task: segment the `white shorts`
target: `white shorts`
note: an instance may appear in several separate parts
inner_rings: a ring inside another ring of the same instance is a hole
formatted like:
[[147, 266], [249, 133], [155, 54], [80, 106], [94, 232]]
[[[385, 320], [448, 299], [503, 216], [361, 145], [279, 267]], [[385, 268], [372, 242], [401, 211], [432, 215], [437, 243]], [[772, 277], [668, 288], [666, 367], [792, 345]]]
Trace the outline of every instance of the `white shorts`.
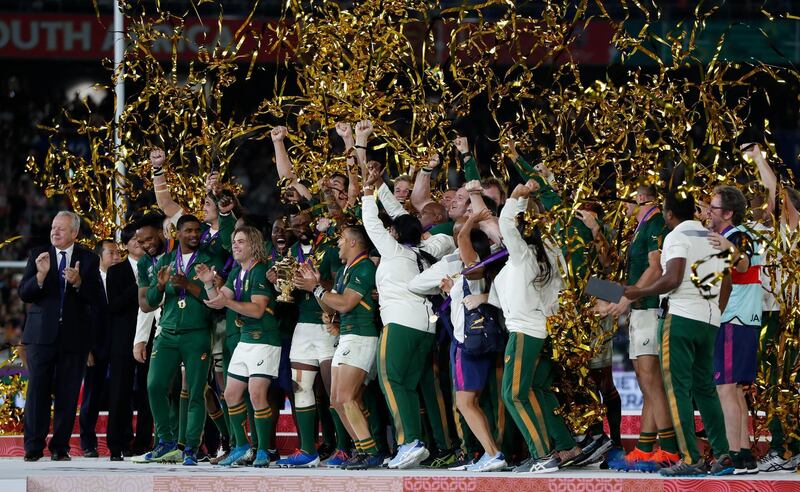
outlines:
[[328, 333], [324, 324], [302, 323], [297, 323], [292, 340], [290, 352], [290, 361], [316, 366], [319, 366], [320, 362], [332, 359], [336, 350], [336, 344], [339, 336], [334, 336]]
[[278, 375], [281, 356], [281, 347], [264, 344], [255, 344], [239, 342], [236, 347], [232, 356], [228, 369], [228, 374], [236, 379], [245, 380], [250, 377], [274, 377]]
[[658, 309], [653, 309], [633, 309], [630, 311], [629, 326], [629, 359], [636, 359], [640, 356], [652, 355], [658, 357], [660, 345], [658, 337]]
[[223, 351], [224, 341], [226, 337], [226, 319], [223, 318], [214, 324], [212, 334], [212, 352], [214, 372], [223, 372]]
[[332, 366], [346, 365], [356, 367], [362, 369], [369, 375], [375, 367], [378, 344], [378, 337], [356, 335], [354, 334], [341, 335], [332, 362]]

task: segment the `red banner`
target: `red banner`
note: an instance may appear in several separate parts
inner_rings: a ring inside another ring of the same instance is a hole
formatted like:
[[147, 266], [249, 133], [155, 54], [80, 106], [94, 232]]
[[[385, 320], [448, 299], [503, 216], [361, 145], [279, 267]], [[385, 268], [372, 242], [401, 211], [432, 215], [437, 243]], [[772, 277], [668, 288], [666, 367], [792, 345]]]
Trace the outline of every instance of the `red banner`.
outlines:
[[[103, 16], [99, 19], [92, 15], [0, 13], [0, 58], [53, 59], [73, 59], [96, 60], [113, 57], [113, 21], [111, 16]], [[240, 18], [224, 18], [220, 27], [217, 18], [205, 18], [202, 22], [196, 18], [188, 18], [184, 26], [183, 37], [174, 47], [179, 60], [191, 60], [195, 58], [200, 47], [204, 46], [210, 51], [218, 44], [226, 47], [245, 19]], [[610, 44], [613, 33], [610, 25], [600, 22], [593, 22], [581, 33], [569, 51], [569, 56], [580, 64], [609, 64], [614, 60]], [[262, 37], [262, 46], [257, 59], [263, 63], [275, 62], [278, 56], [267, 48], [274, 40], [274, 33], [279, 21], [274, 19], [252, 19], [249, 30]], [[169, 39], [160, 39], [153, 44], [153, 52], [160, 59], [168, 60], [172, 57], [173, 45]], [[238, 53], [249, 54], [258, 46], [254, 36], [248, 36]], [[420, 25], [419, 29], [409, 29], [408, 34], [412, 39], [412, 44], [420, 44], [425, 27]], [[438, 45], [449, 42], [450, 29], [442, 25], [436, 32], [441, 41]], [[173, 32], [173, 26], [164, 24], [156, 27], [169, 35]], [[441, 63], [448, 56], [445, 50], [437, 54]], [[510, 57], [501, 54], [501, 62], [511, 62]], [[522, 40], [527, 41], [533, 46], [533, 40]]]
[[[87, 15], [33, 14], [0, 13], [0, 57], [63, 59], [89, 59], [98, 60], [105, 57], [112, 58], [114, 40], [112, 16], [101, 16], [100, 20], [95, 16]], [[202, 23], [196, 18], [188, 18], [183, 29], [183, 38], [176, 43], [175, 49], [180, 60], [194, 59], [200, 47], [204, 46], [210, 51], [218, 42], [223, 46], [227, 46], [245, 19], [224, 18], [220, 30], [217, 19], [204, 19]], [[173, 46], [169, 39], [161, 39], [154, 42], [153, 52], [159, 59], [171, 59]], [[254, 20], [248, 30], [253, 30], [265, 39], [273, 32], [268, 29], [277, 25], [277, 20]], [[239, 53], [251, 53], [257, 44], [253, 36], [248, 36]], [[277, 57], [265, 49], [261, 49], [258, 59], [263, 62], [273, 62]], [[173, 26], [165, 24], [156, 27], [169, 35], [173, 32]]]

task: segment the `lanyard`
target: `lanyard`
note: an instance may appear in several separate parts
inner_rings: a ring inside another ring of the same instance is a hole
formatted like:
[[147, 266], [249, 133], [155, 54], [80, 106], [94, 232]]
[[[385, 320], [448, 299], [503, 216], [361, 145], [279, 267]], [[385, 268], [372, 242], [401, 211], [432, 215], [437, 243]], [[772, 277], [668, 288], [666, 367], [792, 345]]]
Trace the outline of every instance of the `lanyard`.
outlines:
[[[184, 270], [183, 262], [181, 245], [179, 244], [177, 248], [176, 255], [176, 263], [175, 265], [177, 274], [186, 274], [190, 269], [195, 261], [197, 254], [198, 250], [195, 250], [192, 254]], [[178, 294], [179, 294], [179, 298], [185, 302], [186, 294], [186, 289], [179, 289]]]
[[251, 270], [257, 263], [255, 260], [252, 260], [249, 266], [244, 270], [242, 275], [237, 275], [235, 279], [234, 285], [235, 293], [235, 300], [240, 301], [244, 290], [247, 290], [249, 282], [249, 274]]
[[638, 231], [641, 227], [644, 224], [658, 212], [658, 207], [653, 205], [638, 224], [634, 232], [634, 237]]
[[362, 261], [368, 258], [368, 254], [365, 250], [357, 256], [353, 261], [346, 266], [342, 273], [336, 286], [336, 293], [342, 294], [344, 289], [345, 277], [348, 271], [353, 267]]
[[730, 230], [736, 229], [733, 225], [729, 225], [722, 231], [721, 235], [726, 238], [728, 237], [728, 234]]
[[[462, 270], [461, 275], [466, 275], [488, 264], [509, 255], [507, 249], [503, 249], [496, 252], [484, 260], [475, 265]], [[442, 316], [449, 307], [452, 301], [452, 297], [448, 296], [446, 298], [436, 313], [430, 317], [430, 321], [434, 322]]]
[[205, 246], [206, 245], [215, 239], [219, 234], [219, 230], [215, 233], [212, 235], [210, 234], [211, 228], [209, 227], [202, 235], [200, 241], [201, 245]]

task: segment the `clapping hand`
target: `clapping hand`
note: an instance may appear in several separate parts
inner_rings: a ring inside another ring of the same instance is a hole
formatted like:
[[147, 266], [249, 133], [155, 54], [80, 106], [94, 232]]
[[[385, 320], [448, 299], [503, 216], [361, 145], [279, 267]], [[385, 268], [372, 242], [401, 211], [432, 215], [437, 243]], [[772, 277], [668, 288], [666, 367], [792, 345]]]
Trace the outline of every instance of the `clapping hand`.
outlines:
[[157, 286], [159, 290], [163, 291], [165, 287], [167, 282], [170, 280], [171, 270], [169, 266], [162, 266], [157, 275]]
[[199, 264], [195, 266], [195, 271], [197, 275], [199, 280], [206, 284], [214, 282], [215, 276], [215, 269], [211, 268], [204, 264]]
[[320, 273], [309, 263], [300, 264], [294, 277], [294, 286], [298, 289], [310, 292], [320, 283]]
[[176, 273], [169, 278], [173, 287], [181, 289], [186, 289], [189, 283], [188, 279], [185, 274], [181, 273]]
[[78, 288], [81, 283], [81, 278], [79, 273], [80, 262], [76, 260], [75, 267], [66, 267], [64, 270], [64, 277], [67, 283], [71, 284], [74, 288]]
[[214, 309], [221, 309], [226, 307], [228, 301], [227, 297], [223, 295], [221, 291], [218, 291], [218, 295], [215, 298], [203, 301], [209, 308]]

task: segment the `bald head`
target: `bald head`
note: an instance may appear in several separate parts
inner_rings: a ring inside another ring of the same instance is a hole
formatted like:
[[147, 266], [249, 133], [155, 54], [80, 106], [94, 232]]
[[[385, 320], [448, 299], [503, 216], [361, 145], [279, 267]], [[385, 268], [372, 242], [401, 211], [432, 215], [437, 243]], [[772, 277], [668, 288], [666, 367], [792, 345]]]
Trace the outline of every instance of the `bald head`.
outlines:
[[447, 220], [447, 211], [444, 205], [433, 201], [426, 204], [422, 209], [420, 213], [420, 219], [423, 229], [427, 229], [432, 226], [440, 224]]

